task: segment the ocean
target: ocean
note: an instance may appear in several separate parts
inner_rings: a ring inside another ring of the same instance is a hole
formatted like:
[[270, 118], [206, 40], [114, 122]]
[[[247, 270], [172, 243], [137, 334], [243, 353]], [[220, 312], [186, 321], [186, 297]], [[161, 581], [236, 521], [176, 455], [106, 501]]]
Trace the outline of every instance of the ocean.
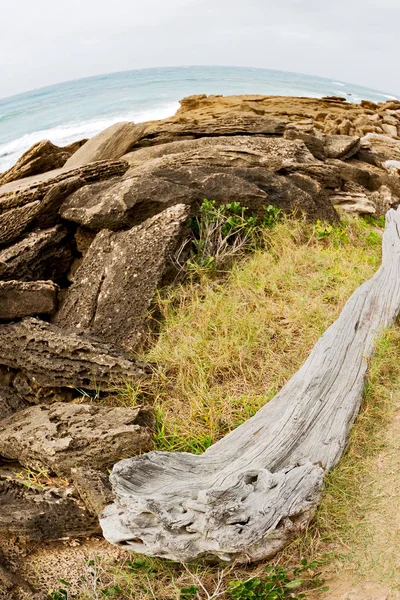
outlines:
[[32, 144], [43, 139], [49, 139], [57, 145], [66, 145], [76, 140], [92, 136], [114, 123], [121, 121], [141, 122], [173, 115], [179, 107], [178, 101], [185, 96], [202, 93], [227, 95], [253, 93], [272, 95], [319, 97], [330, 95], [341, 96], [352, 102], [359, 102], [362, 98], [378, 102], [397, 98], [392, 95], [345, 82], [293, 73], [254, 68], [224, 67], [189, 67], [144, 69], [102, 75], [68, 82], [35, 90], [0, 100], [0, 173], [10, 167]]

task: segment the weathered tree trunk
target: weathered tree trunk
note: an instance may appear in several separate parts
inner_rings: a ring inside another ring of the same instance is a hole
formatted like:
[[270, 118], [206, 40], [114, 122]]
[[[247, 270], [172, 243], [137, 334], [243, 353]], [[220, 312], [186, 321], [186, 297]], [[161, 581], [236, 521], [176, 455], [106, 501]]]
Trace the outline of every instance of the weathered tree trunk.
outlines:
[[111, 479], [116, 501], [101, 514], [101, 524], [106, 539], [128, 550], [183, 561], [213, 555], [225, 560], [253, 561], [272, 556], [285, 545], [289, 538], [308, 522], [318, 503], [325, 473], [335, 465], [344, 451], [349, 432], [360, 407], [369, 357], [374, 349], [374, 342], [382, 328], [392, 324], [400, 310], [400, 210], [388, 212], [386, 230], [383, 237], [383, 263], [375, 276], [358, 288], [348, 301], [338, 319], [320, 338], [303, 366], [275, 397], [252, 418], [199, 456], [183, 453], [152, 452], [146, 455], [121, 461], [114, 466]]

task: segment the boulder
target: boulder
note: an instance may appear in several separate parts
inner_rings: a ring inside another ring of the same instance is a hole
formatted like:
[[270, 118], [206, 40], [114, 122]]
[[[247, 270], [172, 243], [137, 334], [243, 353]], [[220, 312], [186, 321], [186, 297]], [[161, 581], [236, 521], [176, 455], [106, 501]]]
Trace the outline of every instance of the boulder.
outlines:
[[12, 281], [0, 281], [0, 319], [7, 320], [20, 318], [28, 316], [45, 315], [51, 315], [55, 313], [57, 306], [57, 300], [58, 286], [51, 281], [38, 281], [30, 282]]
[[394, 194], [390, 188], [386, 185], [382, 185], [379, 189], [371, 194], [370, 199], [375, 206], [376, 214], [382, 216], [386, 215], [387, 211], [392, 208], [397, 208], [400, 204], [400, 198]]
[[48, 387], [63, 387], [111, 391], [129, 379], [138, 379], [151, 373], [150, 366], [129, 356], [118, 349], [102, 342], [62, 330], [56, 326], [34, 318], [27, 318], [19, 322], [0, 325], [0, 364], [21, 370], [39, 386]]
[[158, 286], [166, 281], [173, 267], [173, 256], [181, 245], [187, 231], [188, 209], [183, 205], [176, 205], [148, 220], [141, 225], [124, 232], [116, 233], [106, 230], [100, 232], [92, 243], [81, 265], [76, 272], [73, 285], [69, 288], [59, 311], [54, 318], [55, 324], [66, 329], [73, 329], [95, 335], [104, 340], [131, 350], [140, 342], [146, 326], [146, 316]]
[[44, 140], [35, 144], [21, 156], [14, 166], [7, 171], [0, 175], [0, 185], [26, 177], [39, 174], [62, 167], [71, 155], [73, 153], [67, 148], [62, 148], [53, 144], [48, 140]]
[[136, 125], [130, 122], [122, 122], [112, 125], [89, 140], [66, 161], [66, 168], [77, 168], [101, 160], [114, 160], [118, 159], [129, 150], [142, 135], [145, 128], [145, 124], [140, 124]]
[[10, 243], [19, 238], [21, 235], [33, 221], [40, 211], [40, 201], [35, 201], [22, 206], [14, 208], [0, 215], [0, 247]]
[[356, 154], [360, 147], [360, 140], [358, 137], [345, 135], [329, 135], [325, 137], [324, 148], [325, 156], [328, 158], [345, 160]]
[[29, 404], [11, 388], [7, 387], [0, 387], [0, 421], [10, 416], [16, 412], [26, 408]]
[[0, 280], [11, 280], [30, 281], [47, 279], [58, 281], [67, 270], [72, 260], [68, 232], [63, 226], [57, 226], [46, 230], [30, 232], [18, 242], [0, 251]]
[[31, 484], [28, 486], [23, 483], [0, 477], [0, 542], [15, 537], [26, 541], [45, 542], [91, 535], [99, 531], [98, 521], [85, 508], [83, 504], [78, 500], [72, 487], [40, 487]]
[[100, 406], [93, 404], [74, 404], [56, 403], [50, 406], [33, 406], [12, 415], [1, 422], [0, 441], [0, 454], [9, 459], [16, 459], [25, 467], [39, 471], [45, 469], [61, 477], [70, 478], [72, 467], [83, 467], [103, 470], [109, 468], [121, 458], [139, 454], [150, 450], [153, 445], [153, 435], [154, 419], [149, 409], [140, 407], [127, 408]]

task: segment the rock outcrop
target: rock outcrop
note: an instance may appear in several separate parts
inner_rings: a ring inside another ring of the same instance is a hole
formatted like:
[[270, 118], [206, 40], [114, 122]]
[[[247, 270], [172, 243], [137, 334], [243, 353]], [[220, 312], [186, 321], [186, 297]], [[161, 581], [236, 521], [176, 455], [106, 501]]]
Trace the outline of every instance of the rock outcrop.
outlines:
[[[159, 288], [172, 282], [177, 272], [176, 254], [189, 249], [189, 217], [199, 217], [203, 199], [213, 200], [218, 205], [238, 202], [260, 218], [269, 204], [285, 213], [335, 223], [342, 213], [377, 216], [400, 204], [400, 102], [348, 104], [343, 98], [287, 98], [252, 95], [226, 97], [201, 95], [184, 98], [176, 116], [143, 124], [118, 123], [86, 142], [58, 148], [46, 140], [32, 147], [9, 171], [0, 176], [0, 476], [0, 541], [18, 534], [23, 538], [39, 541], [91, 534], [97, 530], [97, 514], [114, 499], [106, 479], [108, 467], [121, 458], [151, 449], [154, 421], [148, 408], [115, 408], [108, 394], [127, 381], [154, 377], [155, 368], [128, 353], [145, 347], [149, 309]], [[19, 481], [23, 467], [50, 471], [50, 477], [40, 486], [26, 487]], [[93, 399], [92, 404], [82, 404], [82, 395]], [[9, 582], [16, 575], [5, 570]]]
[[53, 144], [48, 140], [44, 140], [35, 144], [21, 156], [14, 166], [2, 174], [0, 174], [0, 186], [16, 180], [35, 175], [63, 167], [66, 162], [79, 148], [85, 140], [77, 142], [65, 147], [59, 147]]
[[17, 459], [23, 466], [40, 471], [45, 469], [59, 476], [71, 477], [71, 468], [82, 467], [97, 469], [108, 469], [120, 458], [151, 450], [153, 445], [152, 429], [155, 423], [150, 410], [142, 407], [126, 408], [99, 406], [87, 404], [72, 404], [56, 403], [51, 406], [34, 406], [21, 411], [1, 421], [0, 442], [0, 455], [10, 459]]
[[92, 334], [101, 339], [129, 350], [134, 349], [140, 340], [146, 324], [146, 315], [157, 288], [174, 268], [173, 258], [183, 241], [188, 217], [188, 209], [183, 205], [176, 205], [140, 225], [125, 232], [115, 233], [105, 230], [99, 233], [91, 245], [82, 263], [75, 274], [73, 284], [68, 290], [60, 310], [54, 318], [54, 323], [63, 328]]

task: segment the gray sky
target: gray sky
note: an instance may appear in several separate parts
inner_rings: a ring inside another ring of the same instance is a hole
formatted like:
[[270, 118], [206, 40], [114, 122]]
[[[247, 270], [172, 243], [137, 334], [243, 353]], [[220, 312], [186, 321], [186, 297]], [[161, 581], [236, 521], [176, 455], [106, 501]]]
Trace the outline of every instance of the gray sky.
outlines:
[[66, 0], [1, 0], [0, 23], [0, 97], [63, 81], [102, 73], [146, 67], [192, 65], [217, 65], [250, 66], [292, 71], [338, 79], [379, 89], [396, 94], [400, 94], [400, 70], [398, 66], [400, 51], [400, 0]]

